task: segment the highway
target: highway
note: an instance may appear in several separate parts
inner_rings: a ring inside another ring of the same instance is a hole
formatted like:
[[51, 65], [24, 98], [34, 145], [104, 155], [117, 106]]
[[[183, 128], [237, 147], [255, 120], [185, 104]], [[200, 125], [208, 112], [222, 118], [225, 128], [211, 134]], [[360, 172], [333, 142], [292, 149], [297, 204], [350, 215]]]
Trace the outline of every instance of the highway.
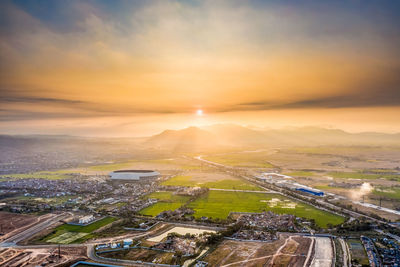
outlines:
[[348, 267], [351, 262], [351, 257], [348, 246], [342, 238], [338, 238], [338, 240], [341, 245], [341, 246], [343, 253], [343, 267]]
[[1, 243], [0, 242], [0, 246], [5, 246], [7, 247], [15, 245], [19, 242], [28, 238], [54, 224], [58, 222], [71, 216], [69, 213], [63, 213], [58, 215], [57, 215], [48, 219], [29, 228], [5, 240]]

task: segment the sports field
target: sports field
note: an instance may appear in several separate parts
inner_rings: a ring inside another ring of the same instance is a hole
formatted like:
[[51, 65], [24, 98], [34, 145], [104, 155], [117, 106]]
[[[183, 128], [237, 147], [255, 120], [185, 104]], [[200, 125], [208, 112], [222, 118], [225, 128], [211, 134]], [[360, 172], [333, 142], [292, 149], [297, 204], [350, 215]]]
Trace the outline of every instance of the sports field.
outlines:
[[190, 197], [186, 196], [181, 196], [175, 195], [171, 192], [155, 192], [153, 193], [148, 195], [147, 198], [154, 198], [159, 200], [159, 202], [141, 210], [139, 213], [143, 215], [155, 216], [162, 212], [163, 211], [170, 210], [174, 210], [179, 208], [183, 205], [189, 201]]
[[[221, 179], [217, 179], [213, 181], [207, 179], [207, 177], [202, 177], [198, 175], [194, 176], [188, 176], [178, 175], [167, 180], [162, 183], [162, 185], [171, 186], [185, 186], [192, 187], [196, 186], [209, 188], [226, 189], [247, 190], [251, 190], [255, 191], [262, 190], [261, 188], [246, 181], [233, 177], [228, 177]], [[203, 174], [205, 176], [208, 174]]]
[[226, 218], [231, 211], [240, 212], [253, 212], [272, 211], [279, 214], [292, 214], [299, 217], [303, 217], [309, 219], [314, 219], [318, 226], [326, 228], [329, 223], [335, 225], [344, 222], [344, 218], [334, 214], [320, 210], [304, 203], [295, 202], [284, 197], [278, 194], [250, 193], [240, 192], [210, 191], [207, 195], [201, 197], [190, 203], [189, 203], [188, 207], [192, 208], [195, 212], [194, 217], [200, 217], [205, 216], [215, 218]]
[[47, 242], [52, 243], [65, 244], [69, 244], [87, 235], [88, 235], [88, 233], [72, 232], [65, 232], [65, 233], [54, 237], [54, 238], [48, 240]]
[[52, 233], [44, 237], [42, 240], [43, 241], [51, 243], [69, 244], [70, 243], [81, 243], [93, 236], [91, 233], [96, 230], [110, 223], [114, 222], [118, 218], [111, 217], [107, 217], [102, 219], [85, 226], [74, 225], [64, 224], [56, 227]]

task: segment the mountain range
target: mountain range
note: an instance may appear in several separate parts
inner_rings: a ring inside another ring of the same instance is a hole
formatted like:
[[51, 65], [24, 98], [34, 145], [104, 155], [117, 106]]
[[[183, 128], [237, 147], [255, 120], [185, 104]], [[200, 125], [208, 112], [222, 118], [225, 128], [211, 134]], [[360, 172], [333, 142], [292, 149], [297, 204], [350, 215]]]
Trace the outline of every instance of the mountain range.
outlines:
[[351, 133], [338, 129], [329, 129], [317, 127], [293, 127], [281, 129], [256, 130], [237, 125], [229, 124], [217, 124], [215, 125], [200, 127], [190, 127], [179, 130], [166, 130], [159, 134], [149, 137], [144, 143], [145, 146], [163, 149], [181, 151], [197, 151], [221, 148], [269, 147], [280, 146], [278, 147], [291, 146], [312, 146], [335, 145], [374, 146], [383, 146], [400, 145], [400, 133], [392, 134], [372, 132], [355, 133]]
[[150, 149], [159, 151], [196, 152], [226, 149], [269, 148], [297, 146], [400, 146], [400, 133], [393, 134], [373, 132], [351, 133], [338, 129], [331, 129], [316, 127], [289, 127], [281, 129], [255, 129], [232, 124], [218, 124], [202, 127], [190, 127], [178, 130], [166, 130], [153, 136], [138, 138], [94, 138], [72, 136], [38, 135], [12, 136], [0, 135], [0, 146], [4, 154], [0, 152], [0, 157], [8, 157], [18, 150], [29, 151], [59, 151], [56, 153], [63, 153], [82, 150], [93, 151], [89, 154], [100, 156], [105, 154], [122, 153], [128, 154], [135, 151], [144, 151]]

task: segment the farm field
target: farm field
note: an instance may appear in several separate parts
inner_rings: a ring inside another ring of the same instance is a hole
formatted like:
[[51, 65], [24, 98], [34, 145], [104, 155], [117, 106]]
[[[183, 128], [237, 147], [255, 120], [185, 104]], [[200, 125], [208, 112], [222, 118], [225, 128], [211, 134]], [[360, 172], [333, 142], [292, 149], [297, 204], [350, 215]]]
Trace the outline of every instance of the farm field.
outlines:
[[361, 172], [328, 172], [327, 175], [334, 178], [353, 179], [383, 179], [400, 181], [400, 175], [390, 174], [376, 174]]
[[373, 189], [373, 194], [377, 196], [379, 196], [400, 201], [400, 187], [395, 187], [379, 188], [380, 187]]
[[351, 255], [352, 261], [356, 260], [359, 264], [364, 265], [364, 264], [368, 266], [369, 266], [369, 261], [363, 245], [362, 244], [360, 240], [356, 239], [350, 239], [346, 241], [348, 243]]
[[155, 159], [149, 160], [130, 160], [119, 162], [115, 162], [97, 165], [87, 167], [87, 171], [102, 172], [109, 172], [120, 169], [155, 169], [159, 171], [168, 170], [184, 169], [185, 170], [196, 170], [204, 168], [198, 162], [179, 157], [177, 158]]
[[220, 179], [210, 180], [207, 176], [211, 174], [204, 173], [203, 178], [201, 175], [197, 174], [190, 176], [179, 175], [171, 178], [163, 182], [162, 185], [171, 186], [185, 186], [192, 187], [196, 186], [201, 187], [223, 189], [250, 190], [256, 191], [258, 190], [262, 190], [261, 188], [246, 181], [233, 177], [227, 176]]
[[147, 198], [154, 198], [159, 200], [160, 201], [152, 205], [141, 210], [139, 213], [143, 215], [155, 216], [162, 212], [163, 211], [169, 210], [173, 210], [177, 209], [188, 202], [190, 198], [191, 197], [185, 196], [174, 195], [172, 192], [155, 192], [148, 195]]
[[52, 204], [54, 205], [61, 204], [69, 200], [73, 196], [62, 196], [49, 198], [45, 198], [28, 196], [16, 196], [18, 197], [13, 197], [8, 199], [8, 200], [19, 201], [28, 201], [44, 203]]
[[306, 204], [292, 201], [278, 194], [251, 193], [241, 192], [210, 191], [207, 195], [203, 196], [188, 204], [188, 207], [193, 209], [195, 212], [194, 216], [198, 218], [203, 216], [223, 219], [227, 217], [231, 211], [240, 212], [254, 212], [271, 211], [280, 214], [286, 213], [309, 219], [314, 219], [317, 225], [321, 227], [327, 227], [328, 224], [336, 225], [344, 222], [344, 218], [340, 216], [324, 211], [315, 208]]
[[400, 148], [395, 147], [391, 148], [375, 147], [345, 146], [326, 146], [324, 147], [302, 147], [284, 148], [276, 150], [276, 153], [266, 154], [265, 159], [272, 164], [278, 166], [287, 172], [302, 171], [315, 171], [315, 176], [321, 172], [356, 172], [363, 171], [367, 173], [374, 174], [396, 174], [396, 169], [399, 165]]
[[316, 173], [311, 171], [292, 171], [288, 172], [282, 173], [289, 176], [298, 177], [311, 177], [316, 176]]
[[110, 223], [114, 222], [118, 218], [111, 217], [107, 217], [102, 219], [85, 226], [63, 224], [57, 227], [48, 235], [40, 239], [39, 241], [44, 241], [50, 243], [70, 244], [71, 243], [81, 243], [94, 236], [93, 235], [92, 232]]
[[28, 215], [19, 214], [6, 212], [0, 212], [0, 218], [2, 234], [4, 235], [17, 229], [39, 221], [39, 217]]
[[208, 155], [203, 157], [203, 159], [214, 162], [224, 165], [238, 167], [261, 168], [274, 168], [274, 165], [267, 161], [266, 156], [269, 152], [268, 153], [264, 152], [242, 152], [232, 153], [213, 155]]
[[60, 170], [58, 171], [44, 171], [28, 173], [18, 174], [9, 174], [1, 175], [0, 177], [4, 178], [17, 179], [42, 179], [53, 180], [66, 179], [70, 179], [74, 177], [72, 174], [73, 172], [70, 170]]

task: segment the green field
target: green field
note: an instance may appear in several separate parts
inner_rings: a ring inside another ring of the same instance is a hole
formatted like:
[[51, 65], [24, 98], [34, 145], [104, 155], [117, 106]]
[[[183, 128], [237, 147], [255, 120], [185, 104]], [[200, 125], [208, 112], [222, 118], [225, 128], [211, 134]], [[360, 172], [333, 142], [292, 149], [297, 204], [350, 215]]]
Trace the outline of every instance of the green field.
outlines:
[[[237, 192], [213, 191], [209, 191], [206, 195], [199, 198], [192, 202], [188, 203], [188, 207], [195, 211], [194, 217], [199, 218], [203, 216], [212, 218], [226, 219], [231, 211], [240, 212], [253, 212], [272, 211], [279, 214], [291, 214], [309, 219], [314, 219], [318, 226], [326, 228], [329, 223], [335, 225], [339, 224], [344, 222], [344, 218], [340, 216], [324, 211], [315, 208], [309, 205], [290, 200], [278, 194]], [[152, 216], [156, 216], [161, 212], [167, 210], [174, 210], [189, 202], [189, 197], [177, 196], [169, 192], [157, 192], [149, 195], [148, 198], [157, 198], [161, 201], [140, 211], [140, 214]]]
[[170, 210], [174, 210], [179, 208], [183, 205], [187, 203], [189, 201], [190, 197], [186, 196], [181, 196], [175, 195], [171, 192], [155, 192], [146, 196], [149, 198], [154, 198], [159, 200], [159, 202], [141, 210], [139, 213], [143, 215], [155, 216], [162, 212], [163, 211]]
[[354, 239], [350, 239], [346, 241], [348, 243], [352, 259], [356, 259], [360, 265], [361, 264], [364, 265], [369, 266], [369, 262], [368, 257], [366, 253], [363, 245], [360, 240]]
[[292, 214], [297, 216], [315, 220], [320, 227], [327, 227], [327, 224], [331, 224], [336, 225], [344, 222], [344, 218], [340, 216], [317, 209], [309, 205], [292, 201], [278, 194], [251, 193], [239, 192], [210, 191], [208, 194], [188, 204], [188, 207], [192, 208], [195, 212], [195, 217], [201, 217], [203, 216], [215, 218], [226, 218], [231, 211], [242, 212], [253, 212], [272, 211], [279, 214]]
[[373, 174], [361, 172], [330, 172], [326, 174], [334, 178], [339, 178], [358, 179], [382, 179], [380, 178], [391, 180], [396, 180], [400, 181], [400, 175], [388, 174]]
[[294, 172], [290, 172], [284, 173], [285, 175], [297, 177], [310, 177], [315, 176], [315, 173], [310, 171], [292, 171]]
[[53, 243], [69, 244], [70, 243], [82, 243], [88, 239], [93, 237], [92, 232], [104, 226], [117, 220], [117, 218], [111, 217], [106, 217], [102, 219], [88, 225], [84, 226], [64, 224], [56, 227], [52, 233], [42, 238], [42, 241]]
[[376, 188], [373, 190], [373, 194], [377, 196], [380, 196], [392, 199], [400, 200], [400, 187], [386, 187], [384, 188]]
[[64, 244], [69, 244], [88, 235], [88, 233], [72, 232], [66, 232], [62, 234], [54, 237], [54, 238], [48, 240], [47, 242], [51, 243]]
[[7, 199], [9, 200], [19, 200], [27, 202], [29, 201], [35, 202], [46, 203], [54, 205], [61, 204], [67, 202], [69, 199], [75, 197], [73, 196], [64, 196], [49, 198], [44, 198], [28, 196], [20, 196], [11, 198]]
[[225, 180], [203, 182], [199, 179], [189, 176], [184, 176], [180, 175], [171, 178], [163, 182], [162, 185], [171, 186], [183, 186], [192, 187], [196, 186], [210, 188], [226, 189], [247, 190], [254, 190], [252, 191], [262, 190], [261, 188], [246, 181], [238, 179], [223, 179]]
[[138, 164], [144, 163], [151, 164], [172, 164], [179, 165], [183, 168], [188, 170], [195, 169], [199, 169], [202, 167], [196, 165], [188, 164], [181, 162], [179, 158], [175, 158], [171, 159], [163, 159], [141, 160], [131, 160], [120, 162], [111, 163], [96, 165], [88, 167], [89, 170], [96, 171], [113, 171], [118, 169], [122, 169], [133, 168]]
[[264, 168], [274, 168], [275, 166], [269, 163], [266, 159], [265, 152], [259, 153], [261, 152], [250, 152], [246, 153], [234, 153], [218, 155], [213, 155], [205, 156], [204, 159], [209, 161], [214, 162], [225, 165], [239, 167], [243, 167]]
[[99, 165], [91, 166], [88, 168], [89, 170], [98, 171], [114, 171], [114, 170], [127, 168], [132, 166], [136, 161], [126, 161], [128, 162], [112, 163]]
[[67, 170], [61, 170], [57, 171], [43, 171], [30, 173], [18, 174], [9, 174], [0, 176], [1, 177], [15, 179], [46, 179], [51, 180], [66, 179], [73, 178], [73, 175], [70, 174], [71, 171]]

